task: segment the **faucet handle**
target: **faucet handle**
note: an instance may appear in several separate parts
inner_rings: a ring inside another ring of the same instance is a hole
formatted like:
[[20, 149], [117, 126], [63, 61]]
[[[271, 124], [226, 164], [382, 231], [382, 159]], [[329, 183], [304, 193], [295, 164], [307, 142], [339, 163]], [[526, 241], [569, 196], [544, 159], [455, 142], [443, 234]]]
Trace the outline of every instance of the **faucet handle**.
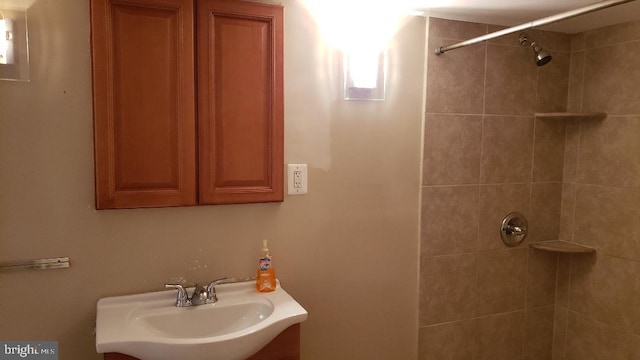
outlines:
[[188, 299], [187, 293], [185, 289], [182, 285], [178, 284], [165, 284], [165, 288], [170, 289], [177, 289], [178, 291], [175, 307], [181, 307], [186, 306], [188, 305], [189, 297]]
[[194, 305], [200, 305], [208, 303], [209, 298], [209, 294], [208, 289], [207, 289], [200, 285], [196, 284], [195, 283], [193, 292], [191, 298], [191, 304]]
[[218, 301], [215, 288], [216, 285], [223, 283], [227, 280], [227, 276], [223, 278], [217, 279], [211, 282], [207, 287], [207, 291], [208, 295], [207, 302], [210, 303], [214, 303]]

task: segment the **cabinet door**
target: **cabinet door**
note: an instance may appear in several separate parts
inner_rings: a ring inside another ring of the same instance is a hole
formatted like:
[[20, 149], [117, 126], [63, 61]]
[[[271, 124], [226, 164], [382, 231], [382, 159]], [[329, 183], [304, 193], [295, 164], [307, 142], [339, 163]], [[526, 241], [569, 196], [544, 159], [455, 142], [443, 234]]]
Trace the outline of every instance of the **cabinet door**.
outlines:
[[96, 205], [97, 209], [162, 206], [192, 205], [196, 203], [196, 148], [193, 16], [193, 0], [91, 0], [91, 13], [96, 189]]
[[199, 197], [201, 203], [218, 204], [283, 201], [283, 112], [282, 57], [283, 7], [233, 0], [198, 0], [197, 17], [197, 60], [199, 165]]

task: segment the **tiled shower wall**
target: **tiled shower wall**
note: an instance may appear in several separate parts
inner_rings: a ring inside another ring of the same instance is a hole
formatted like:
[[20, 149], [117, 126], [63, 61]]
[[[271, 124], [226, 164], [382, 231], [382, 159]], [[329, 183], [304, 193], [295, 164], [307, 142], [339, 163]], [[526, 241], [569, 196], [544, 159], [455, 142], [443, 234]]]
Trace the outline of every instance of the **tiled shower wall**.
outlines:
[[562, 238], [597, 248], [597, 256], [561, 256], [559, 266], [558, 289], [554, 346], [554, 360], [640, 359], [640, 231], [640, 109], [640, 21], [596, 30], [576, 35], [572, 39], [570, 82], [568, 110], [606, 112], [609, 116], [605, 120], [568, 123], [565, 159], [561, 230]]
[[[640, 359], [640, 232], [636, 231], [640, 226], [640, 21], [596, 30], [572, 36], [528, 30], [529, 34], [554, 53], [554, 61], [542, 68], [534, 67], [530, 49], [519, 47], [516, 34], [466, 48], [438, 57], [430, 53], [428, 59], [422, 211], [420, 302], [420, 359], [551, 359], [555, 360]], [[504, 214], [517, 210], [528, 216], [531, 232], [527, 242], [559, 238], [595, 247], [598, 255], [556, 255], [530, 250], [525, 246], [506, 248], [500, 241], [497, 229]], [[430, 18], [428, 49], [497, 30], [491, 26]], [[568, 111], [608, 113], [605, 120], [543, 120], [532, 116], [534, 112]]]
[[531, 49], [520, 45], [516, 34], [463, 48], [438, 56], [432, 54], [434, 48], [496, 31], [498, 27], [487, 25], [430, 18], [429, 23], [426, 108], [423, 163], [419, 339], [419, 359], [550, 359], [552, 355], [557, 255], [529, 249], [526, 245], [508, 249], [500, 240], [499, 227], [504, 216], [514, 211], [523, 212], [529, 221], [530, 231], [527, 242], [558, 239], [560, 230], [565, 126], [563, 122], [535, 119], [534, 112], [566, 111], [572, 36], [550, 32], [528, 31], [531, 36], [554, 54], [554, 61], [543, 67], [536, 67]]

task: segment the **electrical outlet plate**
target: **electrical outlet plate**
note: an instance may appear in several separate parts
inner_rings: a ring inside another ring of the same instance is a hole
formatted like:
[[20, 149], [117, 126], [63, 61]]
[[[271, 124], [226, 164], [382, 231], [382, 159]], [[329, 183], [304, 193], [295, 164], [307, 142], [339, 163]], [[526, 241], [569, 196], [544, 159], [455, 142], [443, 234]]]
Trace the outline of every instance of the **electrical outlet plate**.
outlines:
[[307, 175], [308, 171], [307, 164], [288, 164], [288, 195], [302, 195], [307, 193], [308, 184]]

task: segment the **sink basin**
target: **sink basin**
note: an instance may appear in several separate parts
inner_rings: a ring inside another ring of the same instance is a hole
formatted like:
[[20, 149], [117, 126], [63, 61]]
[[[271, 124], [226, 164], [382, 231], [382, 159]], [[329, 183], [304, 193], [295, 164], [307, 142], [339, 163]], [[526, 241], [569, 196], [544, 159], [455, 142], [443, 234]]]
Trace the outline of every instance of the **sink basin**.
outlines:
[[188, 308], [184, 311], [175, 311], [170, 308], [168, 312], [166, 307], [160, 308], [150, 311], [146, 309], [135, 311], [133, 315], [135, 319], [133, 323], [137, 326], [150, 330], [168, 338], [203, 338], [217, 336], [239, 331], [259, 323], [273, 313], [273, 305], [269, 303], [249, 302], [224, 306], [201, 306]]
[[144, 360], [244, 360], [257, 352], [288, 327], [306, 320], [308, 313], [279, 284], [273, 293], [258, 293], [253, 282], [216, 285], [218, 303], [180, 308], [174, 306], [177, 292], [171, 290], [99, 299], [97, 306], [96, 335], [96, 348], [99, 353], [107, 353], [112, 352], [125, 354]]

